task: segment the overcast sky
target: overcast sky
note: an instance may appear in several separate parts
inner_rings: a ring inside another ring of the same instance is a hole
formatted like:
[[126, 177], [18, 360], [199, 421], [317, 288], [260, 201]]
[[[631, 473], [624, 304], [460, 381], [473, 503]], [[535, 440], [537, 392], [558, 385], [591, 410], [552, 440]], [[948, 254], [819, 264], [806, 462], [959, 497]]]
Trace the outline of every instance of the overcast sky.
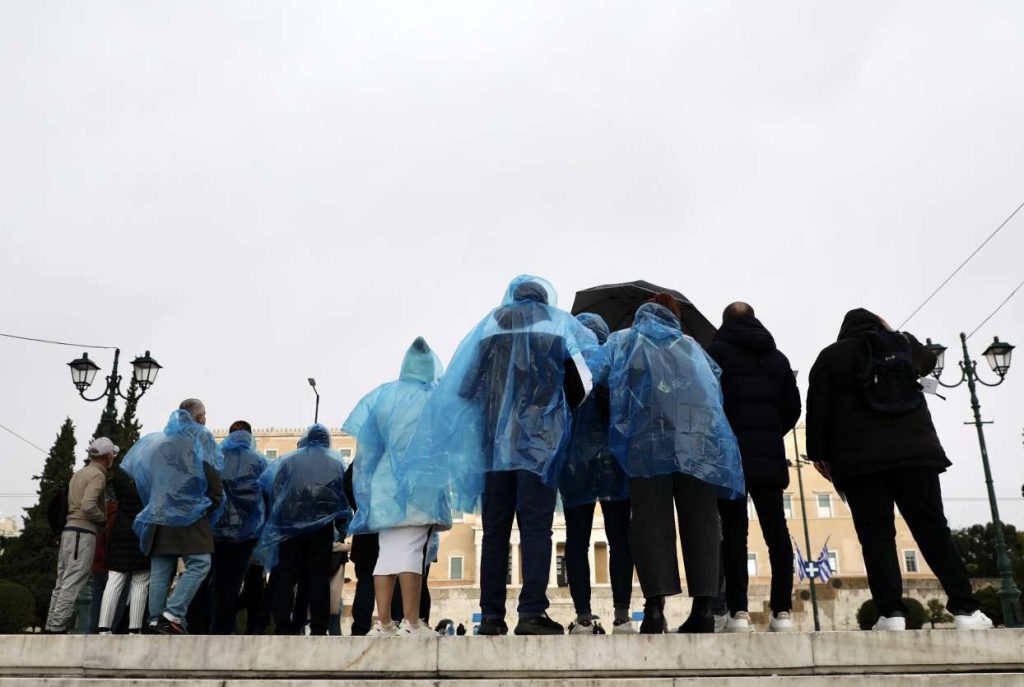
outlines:
[[[403, 352], [415, 336], [423, 334], [447, 362], [462, 336], [500, 299], [509, 279], [525, 271], [550, 278], [568, 309], [578, 288], [641, 278], [683, 291], [716, 323], [723, 306], [738, 298], [750, 301], [800, 373], [801, 386], [818, 351], [834, 340], [845, 310], [863, 305], [898, 323], [1024, 199], [1024, 4], [1016, 2], [481, 2], [447, 3], [233, 2], [1, 2], [0, 9], [0, 332], [121, 347], [124, 362], [148, 349], [166, 368], [139, 408], [146, 432], [158, 430], [182, 397], [205, 399], [212, 428], [246, 417], [256, 426], [299, 426], [312, 420], [313, 397], [305, 378], [315, 376], [322, 391], [321, 417], [337, 428], [363, 393], [397, 375]], [[74, 419], [82, 449], [102, 410], [77, 398], [65, 364], [82, 350], [0, 339], [0, 422], [48, 450], [65, 415]], [[960, 330], [972, 330], [1024, 277], [1024, 211], [907, 328], [955, 347]], [[1024, 527], [1024, 353], [1002, 388], [981, 390], [994, 474], [1005, 520]], [[965, 387], [929, 404], [954, 467], [942, 479], [951, 521], [956, 527], [988, 519], [984, 480]], [[0, 431], [0, 512], [18, 514], [33, 495], [44, 455]], [[970, 339], [977, 358], [994, 335], [1024, 345], [1024, 293]], [[108, 372], [113, 352], [93, 351], [90, 355]]]

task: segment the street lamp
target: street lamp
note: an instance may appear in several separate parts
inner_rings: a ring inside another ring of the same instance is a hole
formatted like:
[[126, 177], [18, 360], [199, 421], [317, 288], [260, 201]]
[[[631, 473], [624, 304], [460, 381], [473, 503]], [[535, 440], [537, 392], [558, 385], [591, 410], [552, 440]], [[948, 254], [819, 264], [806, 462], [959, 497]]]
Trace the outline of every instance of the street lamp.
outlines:
[[927, 339], [926, 348], [936, 355], [937, 363], [932, 375], [942, 387], [955, 388], [966, 382], [969, 390], [974, 420], [964, 424], [974, 424], [977, 432], [996, 540], [997, 564], [1001, 579], [1001, 588], [999, 592], [1006, 627], [1024, 627], [1019, 590], [1014, 582], [1001, 520], [999, 514], [983, 429], [986, 422], [982, 421], [977, 391], [977, 383], [993, 388], [1003, 383], [1010, 366], [1014, 346], [996, 338], [983, 353], [989, 365], [999, 378], [997, 382], [987, 383], [978, 375], [976, 362], [971, 360], [967, 345], [967, 336], [962, 332], [960, 336], [964, 359], [958, 362], [961, 372], [961, 379], [952, 384], [943, 383], [940, 378], [944, 365], [945, 347]]
[[[106, 383], [102, 393], [94, 398], [86, 397], [85, 392], [92, 384], [100, 367], [84, 352], [81, 358], [71, 361], [68, 365], [71, 369], [72, 382], [84, 400], [94, 402], [105, 398], [107, 403], [102, 415], [99, 430], [101, 435], [108, 436], [113, 433], [116, 414], [115, 402], [117, 396], [127, 400], [120, 387], [122, 379], [118, 372], [120, 349], [115, 349], [112, 371], [106, 378]], [[162, 366], [146, 351], [144, 356], [137, 357], [132, 361], [134, 381], [138, 384], [140, 391], [136, 398], [140, 398], [153, 385]]]
[[309, 384], [312, 388], [316, 396], [315, 417], [314, 422], [317, 423], [318, 421], [318, 413], [320, 397], [316, 387], [316, 382], [314, 378], [311, 377], [307, 379]]

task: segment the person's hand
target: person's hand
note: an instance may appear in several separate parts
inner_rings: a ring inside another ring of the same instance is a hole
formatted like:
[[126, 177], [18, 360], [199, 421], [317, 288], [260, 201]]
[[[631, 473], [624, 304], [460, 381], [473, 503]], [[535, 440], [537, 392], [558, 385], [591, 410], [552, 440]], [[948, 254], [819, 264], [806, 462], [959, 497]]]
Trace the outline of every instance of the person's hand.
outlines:
[[830, 482], [833, 481], [832, 480], [828, 463], [822, 461], [818, 461], [813, 463], [814, 467], [820, 475]]

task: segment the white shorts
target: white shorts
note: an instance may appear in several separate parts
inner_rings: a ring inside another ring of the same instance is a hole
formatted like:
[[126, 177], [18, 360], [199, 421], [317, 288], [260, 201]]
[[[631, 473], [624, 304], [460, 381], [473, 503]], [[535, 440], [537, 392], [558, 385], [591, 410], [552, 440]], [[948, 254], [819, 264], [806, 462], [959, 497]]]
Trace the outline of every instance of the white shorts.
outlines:
[[379, 555], [373, 575], [394, 575], [402, 573], [412, 573], [423, 574], [425, 556], [430, 535], [433, 528], [430, 524], [418, 526], [406, 526], [384, 529], [379, 532]]

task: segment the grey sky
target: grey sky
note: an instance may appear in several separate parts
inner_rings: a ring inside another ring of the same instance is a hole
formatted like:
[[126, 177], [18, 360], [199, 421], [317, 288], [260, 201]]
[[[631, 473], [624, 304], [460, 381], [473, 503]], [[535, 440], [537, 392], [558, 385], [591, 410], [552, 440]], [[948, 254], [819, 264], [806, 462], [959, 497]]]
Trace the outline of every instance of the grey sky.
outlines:
[[[568, 308], [576, 289], [639, 277], [684, 291], [716, 323], [722, 307], [738, 297], [752, 302], [805, 381], [816, 352], [833, 340], [845, 310], [862, 304], [897, 323], [1024, 198], [1024, 45], [1020, 40], [1024, 6], [1014, 2], [481, 3], [18, 2], [0, 1], [0, 256], [0, 332], [120, 346], [127, 360], [149, 349], [166, 368], [139, 408], [145, 431], [159, 430], [178, 400], [196, 395], [206, 402], [212, 427], [246, 417], [256, 426], [297, 426], [312, 420], [313, 397], [305, 378], [316, 376], [323, 396], [321, 416], [336, 428], [363, 392], [397, 375], [404, 349], [421, 333], [447, 361], [459, 339], [499, 300], [510, 277], [528, 271], [550, 278]], [[101, 409], [77, 399], [65, 363], [82, 351], [0, 339], [0, 421], [48, 449], [64, 416], [74, 418], [83, 448]], [[971, 329], [1023, 278], [1024, 216], [1019, 216], [907, 328], [954, 346], [958, 331]], [[985, 491], [965, 388], [930, 404], [954, 466], [943, 480], [951, 521], [957, 526], [987, 519]], [[1024, 354], [1004, 386], [981, 395], [1005, 519], [1022, 526]], [[0, 431], [1, 493], [33, 493], [42, 455]], [[977, 357], [993, 335], [1024, 345], [1023, 295], [971, 339]], [[0, 512], [17, 513], [33, 499], [0, 496]], [[98, 350], [90, 354], [108, 371], [112, 355]]]

